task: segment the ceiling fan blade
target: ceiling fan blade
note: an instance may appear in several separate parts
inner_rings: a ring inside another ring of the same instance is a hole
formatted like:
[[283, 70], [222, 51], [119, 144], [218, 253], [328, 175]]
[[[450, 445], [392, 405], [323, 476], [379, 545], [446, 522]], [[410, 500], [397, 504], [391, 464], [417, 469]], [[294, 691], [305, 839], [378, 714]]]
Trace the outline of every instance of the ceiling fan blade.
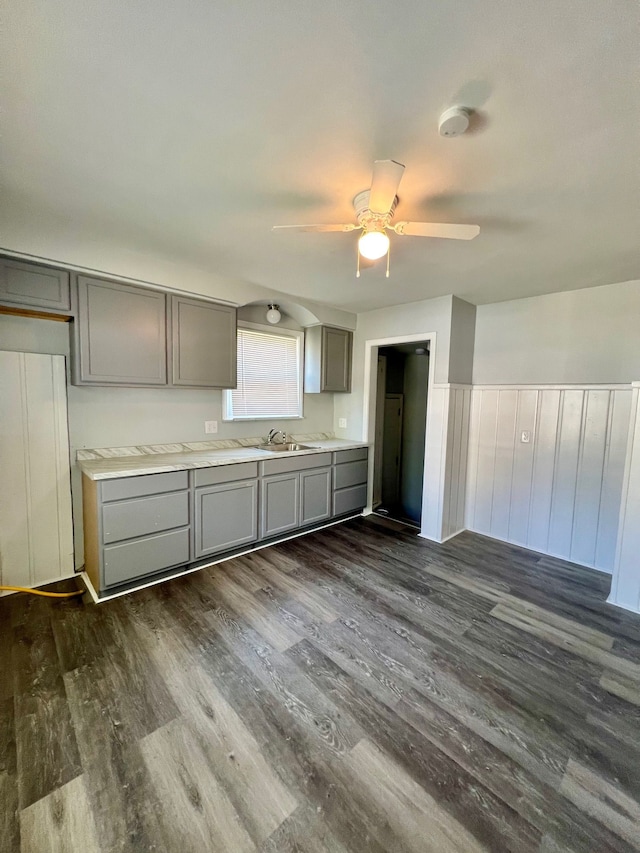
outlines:
[[390, 227], [398, 234], [403, 235], [470, 240], [476, 237], [480, 231], [480, 227], [476, 225], [436, 223], [404, 222], [399, 222]]
[[350, 223], [348, 224], [320, 224], [298, 225], [277, 225], [272, 227], [272, 230], [285, 230], [303, 232], [348, 232], [360, 227], [354, 224]]
[[374, 162], [369, 202], [369, 208], [371, 212], [384, 215], [390, 212], [404, 171], [405, 166], [392, 160], [376, 160]]

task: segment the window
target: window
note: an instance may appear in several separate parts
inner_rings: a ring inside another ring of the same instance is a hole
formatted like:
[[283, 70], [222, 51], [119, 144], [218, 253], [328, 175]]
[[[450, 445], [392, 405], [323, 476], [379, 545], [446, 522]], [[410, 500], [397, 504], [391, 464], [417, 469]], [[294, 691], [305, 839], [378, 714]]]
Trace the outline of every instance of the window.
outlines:
[[303, 400], [302, 383], [303, 333], [290, 330], [275, 331], [248, 323], [246, 328], [238, 328], [237, 345], [237, 389], [224, 392], [224, 420], [243, 420], [298, 418], [303, 417], [302, 404]]

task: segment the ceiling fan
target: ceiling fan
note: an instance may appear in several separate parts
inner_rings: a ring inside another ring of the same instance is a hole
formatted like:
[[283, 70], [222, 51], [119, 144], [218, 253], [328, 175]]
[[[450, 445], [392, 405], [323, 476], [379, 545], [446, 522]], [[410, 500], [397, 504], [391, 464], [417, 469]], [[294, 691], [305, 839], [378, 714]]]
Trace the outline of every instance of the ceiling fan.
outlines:
[[387, 278], [389, 274], [389, 254], [390, 241], [387, 231], [392, 231], [400, 235], [470, 240], [477, 236], [481, 228], [476, 225], [413, 222], [401, 221], [391, 224], [398, 201], [397, 191], [404, 172], [405, 166], [393, 160], [375, 160], [373, 167], [371, 188], [358, 193], [353, 200], [357, 223], [337, 224], [281, 225], [273, 226], [273, 230], [282, 230], [306, 232], [350, 232], [359, 229], [363, 232], [358, 241], [358, 261], [357, 276], [360, 276], [360, 256], [373, 262], [387, 254]]

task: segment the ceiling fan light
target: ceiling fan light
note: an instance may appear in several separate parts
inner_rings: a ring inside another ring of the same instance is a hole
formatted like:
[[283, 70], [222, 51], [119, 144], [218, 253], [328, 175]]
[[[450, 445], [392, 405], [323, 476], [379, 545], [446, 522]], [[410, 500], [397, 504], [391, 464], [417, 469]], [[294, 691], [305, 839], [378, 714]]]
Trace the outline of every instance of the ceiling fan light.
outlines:
[[274, 325], [280, 322], [282, 316], [278, 305], [272, 303], [268, 305], [268, 310], [266, 313], [266, 319], [269, 323]]
[[365, 231], [359, 239], [358, 244], [358, 248], [361, 255], [368, 260], [376, 260], [382, 257], [388, 252], [390, 243], [388, 235], [382, 231], [373, 230], [375, 231]]

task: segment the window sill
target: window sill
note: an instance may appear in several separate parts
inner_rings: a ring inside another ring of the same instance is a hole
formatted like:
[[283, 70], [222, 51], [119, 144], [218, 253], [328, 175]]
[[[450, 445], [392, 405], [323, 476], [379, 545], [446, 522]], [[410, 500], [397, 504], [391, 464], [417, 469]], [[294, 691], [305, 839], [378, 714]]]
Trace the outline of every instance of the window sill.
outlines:
[[267, 421], [272, 422], [277, 421], [304, 420], [304, 416], [292, 416], [270, 415], [265, 416], [247, 417], [222, 418], [222, 421], [230, 423], [237, 422]]

